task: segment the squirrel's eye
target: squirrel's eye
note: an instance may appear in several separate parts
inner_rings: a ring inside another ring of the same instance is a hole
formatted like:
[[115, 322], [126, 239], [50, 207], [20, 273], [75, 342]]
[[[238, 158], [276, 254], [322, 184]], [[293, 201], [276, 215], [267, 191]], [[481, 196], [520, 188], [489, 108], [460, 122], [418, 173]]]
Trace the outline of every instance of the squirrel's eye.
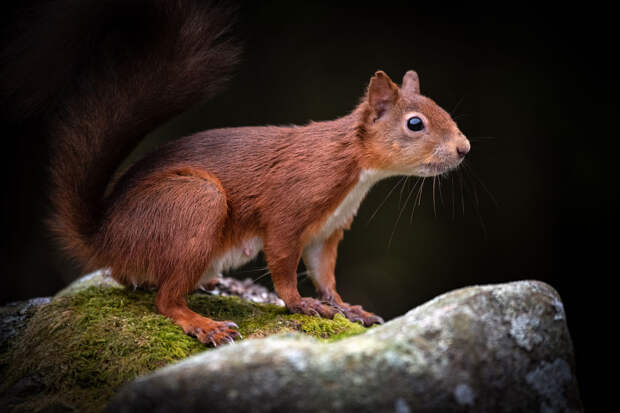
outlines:
[[413, 131], [420, 131], [424, 128], [424, 124], [422, 120], [418, 117], [412, 117], [408, 119], [407, 124], [408, 129], [409, 129]]

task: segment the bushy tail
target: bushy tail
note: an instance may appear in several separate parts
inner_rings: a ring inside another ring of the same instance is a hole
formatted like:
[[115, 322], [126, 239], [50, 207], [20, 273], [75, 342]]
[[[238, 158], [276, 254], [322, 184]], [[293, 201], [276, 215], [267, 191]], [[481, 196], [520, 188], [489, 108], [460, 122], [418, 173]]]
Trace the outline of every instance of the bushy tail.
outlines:
[[229, 32], [233, 11], [196, 0], [146, 0], [138, 1], [118, 0], [66, 1], [50, 1], [35, 13], [40, 17], [22, 36], [21, 49], [13, 49], [13, 63], [39, 73], [23, 73], [26, 79], [15, 75], [11, 85], [16, 107], [25, 113], [39, 111], [50, 113], [53, 154], [51, 164], [53, 188], [51, 196], [54, 209], [52, 228], [70, 254], [77, 259], [86, 260], [92, 255], [92, 240], [100, 222], [104, 192], [116, 168], [146, 134], [162, 122], [203, 98], [212, 96], [222, 86], [237, 58], [239, 50]]

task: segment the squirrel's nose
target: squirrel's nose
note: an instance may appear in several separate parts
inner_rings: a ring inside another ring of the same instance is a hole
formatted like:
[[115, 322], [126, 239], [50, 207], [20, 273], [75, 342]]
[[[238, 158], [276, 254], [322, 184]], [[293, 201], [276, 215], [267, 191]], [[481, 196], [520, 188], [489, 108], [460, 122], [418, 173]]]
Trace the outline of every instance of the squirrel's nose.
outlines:
[[466, 154], [470, 151], [470, 144], [468, 140], [466, 140], [462, 143], [459, 143], [456, 148], [457, 153], [460, 158], [464, 158]]

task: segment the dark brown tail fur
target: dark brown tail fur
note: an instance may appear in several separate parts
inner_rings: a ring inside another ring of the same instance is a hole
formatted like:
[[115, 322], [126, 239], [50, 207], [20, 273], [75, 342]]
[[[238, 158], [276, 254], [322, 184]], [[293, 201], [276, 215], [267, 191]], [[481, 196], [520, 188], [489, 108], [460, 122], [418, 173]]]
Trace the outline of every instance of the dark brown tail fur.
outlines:
[[239, 49], [228, 34], [232, 14], [231, 10], [191, 0], [102, 0], [96, 1], [47, 1], [37, 9], [38, 23], [30, 21], [19, 45], [13, 47], [8, 55], [16, 67], [28, 68], [26, 73], [6, 73], [5, 82], [18, 110], [27, 113], [42, 111], [50, 120], [53, 152], [51, 164], [53, 188], [51, 197], [55, 212], [50, 222], [53, 230], [70, 255], [87, 265], [94, 252], [93, 240], [102, 216], [104, 192], [115, 170], [145, 134], [164, 121], [205, 97], [209, 97], [219, 90], [237, 59]]

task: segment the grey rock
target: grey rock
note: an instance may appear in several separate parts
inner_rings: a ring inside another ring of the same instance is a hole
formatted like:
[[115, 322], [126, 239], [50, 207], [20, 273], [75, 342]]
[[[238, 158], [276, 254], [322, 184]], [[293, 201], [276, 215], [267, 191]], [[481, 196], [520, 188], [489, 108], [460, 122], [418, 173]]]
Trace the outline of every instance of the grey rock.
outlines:
[[118, 283], [110, 276], [108, 271], [104, 269], [100, 269], [77, 279], [56, 294], [56, 297], [67, 296], [72, 295], [89, 288], [90, 287], [96, 287], [125, 288], [120, 284]]
[[255, 283], [252, 279], [248, 278], [241, 280], [230, 277], [223, 277], [221, 276], [217, 278], [217, 283], [214, 289], [210, 290], [202, 288], [199, 290], [205, 293], [213, 295], [228, 296], [238, 296], [246, 301], [264, 304], [272, 304], [280, 306], [284, 306], [283, 300], [279, 298], [275, 292], [270, 291], [265, 287]]
[[28, 321], [38, 307], [49, 302], [51, 298], [47, 297], [39, 297], [23, 301], [12, 302], [0, 307], [0, 352], [6, 351], [9, 341], [14, 337], [26, 326]]
[[[3, 390], [3, 386], [5, 382], [5, 376], [7, 372], [7, 361], [3, 356], [10, 349], [11, 341], [27, 326], [28, 322], [38, 308], [50, 301], [50, 297], [40, 297], [27, 300], [8, 303], [0, 307], [0, 391]], [[33, 378], [23, 380], [16, 384], [13, 390], [0, 399], [0, 411], [8, 411], [8, 405], [17, 397], [22, 393], [30, 391], [36, 391], [40, 389], [39, 383]]]
[[511, 411], [582, 411], [582, 405], [578, 394], [572, 346], [566, 324], [563, 306], [557, 293], [548, 285], [533, 280], [499, 285], [470, 287], [445, 294], [379, 327], [373, 328], [364, 334], [328, 344], [297, 334], [245, 341], [200, 354], [137, 379], [122, 388], [107, 408], [110, 412], [173, 411], [178, 412], [211, 411], [285, 412], [328, 411], [389, 411], [394, 412], [448, 411], [504, 412]]

